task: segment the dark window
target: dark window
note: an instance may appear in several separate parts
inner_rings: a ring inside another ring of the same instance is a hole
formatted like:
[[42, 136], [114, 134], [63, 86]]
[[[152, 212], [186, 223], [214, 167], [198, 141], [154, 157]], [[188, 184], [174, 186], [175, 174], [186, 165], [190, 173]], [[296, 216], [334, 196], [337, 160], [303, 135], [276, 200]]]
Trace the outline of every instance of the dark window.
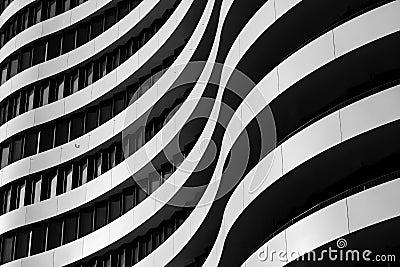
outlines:
[[41, 42], [42, 43], [37, 43], [34, 47], [33, 57], [33, 61], [32, 64], [35, 65], [44, 62], [45, 59], [46, 49], [45, 43]]
[[107, 73], [107, 55], [105, 55], [100, 59], [99, 68], [99, 78], [104, 77]]
[[92, 84], [93, 80], [93, 64], [88, 64], [87, 69], [86, 67], [85, 80], [85, 86], [88, 86]]
[[55, 248], [61, 245], [62, 225], [62, 221], [58, 219], [50, 222], [48, 227], [48, 231], [47, 250], [49, 250]]
[[27, 49], [22, 52], [22, 54], [21, 67], [20, 65], [21, 71], [22, 71], [30, 67], [31, 65], [31, 49]]
[[71, 78], [71, 83], [70, 87], [71, 91], [70, 92], [71, 94], [76, 93], [79, 89], [79, 70], [76, 70], [72, 73]]
[[45, 226], [41, 225], [40, 227], [39, 225], [35, 227], [34, 226], [31, 232], [31, 240], [30, 251], [30, 255], [34, 255], [42, 252], [45, 250], [46, 230]]
[[11, 59], [10, 68], [10, 78], [17, 74], [18, 72], [18, 57], [15, 57]]
[[128, 14], [129, 10], [129, 4], [128, 0], [125, 0], [119, 3], [118, 4], [118, 20], [120, 20]]
[[1, 163], [1, 168], [3, 168], [8, 165], [9, 153], [9, 145], [7, 145], [2, 148]]
[[113, 61], [112, 66], [113, 64], [112, 69], [113, 69], [117, 68], [120, 64], [120, 49], [116, 49], [113, 55]]
[[13, 260], [13, 254], [14, 240], [14, 236], [8, 236], [3, 238], [2, 249], [2, 263], [6, 263]]
[[21, 109], [21, 94], [19, 93], [15, 96], [14, 101], [14, 117], [19, 115], [21, 112], [22, 114]]
[[23, 139], [22, 137], [14, 141], [12, 151], [12, 162], [14, 162], [21, 159], [23, 154]]
[[69, 165], [64, 171], [64, 188], [65, 188], [64, 192], [67, 192], [73, 189], [74, 179], [74, 170], [73, 165]]
[[112, 221], [119, 217], [121, 214], [121, 200], [120, 196], [115, 196], [110, 199], [110, 221]]
[[137, 6], [139, 5], [140, 1], [138, 0], [132, 0], [128, 1], [130, 2], [130, 10], [132, 10]]
[[80, 173], [79, 174], [79, 185], [83, 185], [83, 184], [87, 183], [88, 179], [88, 172], [89, 170], [88, 161], [89, 160], [85, 159], [80, 162], [79, 169]]
[[100, 120], [100, 124], [101, 124], [107, 121], [112, 118], [112, 102], [110, 101], [105, 101], [101, 103], [100, 104], [101, 109]]
[[56, 96], [57, 96], [56, 100], [62, 99], [64, 95], [65, 85], [65, 81], [63, 76], [62, 78], [57, 81], [56, 86]]
[[15, 259], [23, 258], [28, 256], [29, 242], [29, 233], [24, 231], [22, 231], [17, 233], [16, 238], [15, 255]]
[[80, 216], [80, 224], [79, 222], [80, 227], [80, 231], [79, 236], [81, 237], [86, 235], [92, 232], [93, 218], [93, 209], [85, 209], [81, 211]]
[[22, 31], [28, 28], [29, 26], [29, 9], [25, 9], [21, 15], [20, 16], [20, 31]]
[[50, 0], [48, 4], [48, 18], [52, 18], [52, 17], [56, 16], [57, 8], [57, 1], [55, 0]]
[[28, 111], [32, 110], [35, 106], [35, 92], [34, 88], [30, 88], [26, 93], [26, 111]]
[[49, 102], [50, 87], [50, 83], [49, 82], [43, 86], [41, 86], [40, 93], [40, 106], [43, 106], [48, 104]]
[[31, 132], [26, 134], [25, 141], [24, 153], [24, 157], [27, 157], [33, 155], [37, 153], [37, 145], [38, 137], [37, 133]]
[[123, 211], [124, 213], [128, 211], [134, 207], [135, 203], [134, 188], [133, 188], [123, 193]]
[[105, 202], [102, 203], [96, 206], [95, 211], [95, 230], [99, 229], [107, 223], [107, 203]]
[[18, 194], [17, 199], [18, 203], [16, 208], [20, 208], [24, 206], [25, 204], [25, 196], [26, 186], [24, 182], [17, 186]]
[[50, 172], [52, 173], [47, 173], [43, 178], [44, 187], [43, 198], [47, 199], [56, 196], [57, 192], [57, 172]]
[[76, 30], [67, 30], [63, 35], [62, 48], [62, 52], [63, 54], [68, 52], [74, 49], [75, 47], [75, 38]]
[[89, 109], [86, 114], [86, 133], [94, 129], [98, 126], [98, 114], [97, 109], [93, 108], [91, 109]]
[[42, 20], [42, 5], [40, 1], [35, 7], [35, 11], [34, 18], [35, 24], [40, 23]]
[[77, 238], [77, 226], [78, 218], [77, 214], [72, 215], [68, 216], [67, 216], [64, 221], [63, 240], [63, 244], [69, 243]]
[[84, 118], [83, 114], [78, 114], [74, 116], [71, 121], [70, 136], [70, 141], [75, 139], [83, 135], [84, 131]]
[[116, 9], [112, 9], [108, 11], [107, 10], [105, 17], [105, 30], [109, 29], [111, 27], [115, 24], [116, 20]]
[[90, 31], [90, 24], [86, 23], [82, 23], [84, 24], [80, 24], [78, 28], [77, 41], [77, 47], [78, 47], [88, 42], [89, 41]]
[[93, 39], [99, 35], [103, 32], [103, 24], [104, 18], [103, 16], [99, 16], [99, 17], [94, 18], [92, 22], [91, 31], [91, 38]]
[[116, 95], [115, 94], [114, 101], [114, 115], [118, 114], [119, 113], [124, 110], [125, 106], [125, 95], [124, 93], [120, 93]]
[[53, 148], [53, 136], [54, 138], [53, 130], [54, 128], [50, 126], [43, 126], [42, 128], [41, 126], [40, 135], [39, 152], [42, 152], [50, 149]]
[[102, 155], [101, 157], [102, 153], [100, 152], [98, 152], [98, 153], [95, 157], [94, 173], [94, 177], [97, 177], [101, 175], [102, 173]]
[[50, 60], [59, 56], [61, 51], [61, 36], [54, 36], [48, 41], [47, 46], [47, 60]]
[[4, 65], [2, 69], [1, 78], [1, 84], [4, 84], [7, 80], [8, 69], [7, 65]]
[[42, 179], [37, 179], [33, 181], [32, 182], [32, 190], [31, 203], [36, 203], [40, 202], [41, 198], [41, 197]]
[[67, 120], [62, 120], [58, 122], [57, 122], [56, 126], [55, 141], [55, 146], [58, 146], [64, 144], [68, 142], [69, 132], [69, 124]]
[[64, 0], [64, 11], [67, 11], [71, 9], [72, 8], [71, 4], [71, 0]]

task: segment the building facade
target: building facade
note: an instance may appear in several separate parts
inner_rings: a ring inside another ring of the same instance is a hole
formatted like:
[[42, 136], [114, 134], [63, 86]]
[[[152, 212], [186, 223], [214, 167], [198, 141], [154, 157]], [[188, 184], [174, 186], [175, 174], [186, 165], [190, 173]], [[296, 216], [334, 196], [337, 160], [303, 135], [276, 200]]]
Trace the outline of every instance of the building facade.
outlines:
[[153, 266], [193, 267], [202, 266], [396, 266], [400, 260], [399, 216], [400, 134], [400, 0], [349, 0], [345, 1], [285, 0], [0, 0], [0, 265], [10, 267], [104, 267]]

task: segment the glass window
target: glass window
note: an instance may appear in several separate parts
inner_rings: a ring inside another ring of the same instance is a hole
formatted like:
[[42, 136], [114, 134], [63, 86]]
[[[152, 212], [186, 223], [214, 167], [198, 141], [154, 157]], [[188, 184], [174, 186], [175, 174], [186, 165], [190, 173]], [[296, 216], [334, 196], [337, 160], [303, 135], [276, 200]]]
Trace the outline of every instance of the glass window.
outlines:
[[85, 82], [85, 86], [88, 86], [92, 84], [93, 82], [93, 64], [89, 64], [89, 65], [86, 69], [86, 73], [85, 78], [86, 78]]
[[93, 19], [91, 27], [91, 38], [93, 39], [95, 38], [103, 32], [103, 24], [104, 20], [103, 16], [98, 16]]
[[84, 131], [84, 118], [83, 114], [78, 114], [74, 116], [71, 121], [70, 136], [70, 141], [75, 139], [83, 135]]
[[1, 76], [1, 84], [3, 84], [7, 81], [7, 77], [8, 71], [7, 65], [5, 65], [4, 67], [3, 65]]
[[88, 160], [84, 159], [86, 160], [81, 161], [80, 166], [80, 180], [79, 184], [82, 185], [86, 183], [87, 183], [88, 179]]
[[57, 172], [55, 172], [50, 174], [49, 173], [48, 180], [49, 190], [48, 192], [49, 198], [55, 197], [57, 194]]
[[116, 10], [115, 8], [110, 10], [109, 9], [106, 13], [105, 18], [105, 30], [106, 30], [112, 27], [116, 22]]
[[6, 145], [6, 146], [2, 148], [1, 163], [1, 168], [3, 168], [8, 165], [9, 153], [9, 145]]
[[31, 232], [31, 240], [30, 251], [30, 255], [34, 255], [43, 252], [45, 248], [46, 233], [46, 229], [44, 225], [39, 225], [35, 227], [34, 226]]
[[72, 214], [74, 215], [67, 216], [64, 221], [63, 240], [63, 244], [69, 243], [77, 238], [77, 229], [78, 223], [77, 225], [78, 219], [78, 218], [77, 214]]
[[61, 245], [62, 227], [62, 222], [60, 219], [56, 219], [56, 220], [51, 221], [48, 226], [47, 245], [47, 250], [51, 250], [52, 249], [60, 246]]
[[80, 213], [80, 224], [79, 222], [80, 227], [80, 231], [79, 236], [81, 237], [86, 235], [92, 232], [93, 218], [93, 209], [89, 208], [87, 209], [83, 209]]
[[72, 8], [71, 5], [71, 0], [64, 0], [64, 11], [67, 11], [71, 9]]
[[124, 213], [128, 211], [133, 208], [135, 204], [134, 199], [135, 201], [134, 188], [131, 188], [131, 189], [124, 192], [123, 195], [123, 211]]
[[23, 12], [20, 16], [20, 25], [21, 29], [20, 30], [22, 31], [28, 28], [29, 26], [29, 9], [25, 9], [25, 11], [23, 11]]
[[21, 183], [23, 184], [18, 185], [18, 204], [17, 208], [20, 208], [24, 206], [25, 204], [25, 191], [26, 187], [25, 183]]
[[121, 214], [121, 200], [120, 196], [115, 196], [110, 199], [110, 221], [112, 221], [119, 217]]
[[100, 152], [96, 155], [95, 160], [95, 168], [94, 177], [97, 177], [101, 175], [102, 173], [102, 158], [101, 154], [103, 153]]
[[86, 128], [86, 133], [89, 132], [94, 129], [98, 126], [98, 112], [96, 108], [91, 108], [93, 109], [89, 109], [86, 114], [86, 124], [85, 122]]
[[7, 236], [3, 238], [2, 251], [2, 263], [6, 263], [13, 260], [14, 236]]
[[11, 59], [10, 68], [10, 78], [17, 74], [18, 72], [18, 57], [14, 57], [16, 58]]
[[99, 229], [107, 223], [107, 203], [105, 202], [102, 203], [96, 206], [95, 211], [95, 230]]
[[21, 66], [21, 71], [22, 71], [30, 67], [31, 65], [31, 49], [27, 49], [22, 52], [22, 59], [21, 64], [20, 68]]
[[112, 118], [112, 102], [110, 101], [105, 101], [101, 103], [100, 104], [101, 109], [100, 120], [100, 124], [102, 124]]
[[62, 120], [58, 122], [57, 122], [56, 126], [55, 141], [55, 146], [58, 146], [64, 144], [68, 142], [69, 132], [69, 122], [66, 120]]
[[124, 93], [120, 93], [116, 95], [115, 94], [114, 101], [114, 115], [116, 115], [120, 113], [120, 112], [124, 110], [125, 106], [125, 101], [124, 103], [125, 98], [125, 94]]
[[99, 74], [99, 78], [104, 77], [107, 73], [107, 57], [105, 54], [100, 60], [99, 66], [100, 70]]
[[47, 43], [47, 60], [50, 60], [59, 56], [60, 56], [61, 50], [61, 36], [55, 36], [51, 38], [50, 39]]
[[39, 152], [42, 152], [50, 149], [53, 148], [53, 140], [54, 134], [53, 132], [54, 128], [50, 126], [43, 126], [40, 131], [40, 135]]
[[75, 47], [75, 38], [76, 30], [68, 30], [63, 34], [62, 43], [62, 53], [64, 54], [74, 49]]
[[18, 93], [15, 97], [14, 100], [14, 117], [19, 115], [21, 110], [21, 94]]
[[29, 232], [23, 231], [18, 231], [17, 235], [16, 236], [15, 256], [15, 259], [18, 259], [29, 256], [28, 255], [29, 243]]
[[27, 95], [26, 100], [27, 98], [26, 106], [27, 104], [26, 109], [28, 111], [29, 111], [33, 109], [34, 107], [34, 90], [32, 87], [31, 89], [27, 91]]
[[130, 10], [132, 10], [137, 6], [139, 6], [137, 5], [141, 2], [138, 0], [132, 0], [128, 1], [130, 2], [130, 8], [129, 6]]
[[35, 8], [35, 12], [34, 17], [35, 24], [40, 23], [42, 20], [42, 6], [40, 1], [36, 6]]
[[12, 155], [12, 162], [14, 162], [21, 159], [22, 158], [23, 148], [23, 138], [21, 137], [13, 142]]
[[33, 202], [31, 203], [36, 203], [40, 202], [41, 196], [41, 190], [42, 180], [40, 179], [35, 180], [37, 181], [33, 181], [32, 186], [33, 189], [32, 194], [33, 192], [32, 198]]
[[148, 179], [147, 178], [137, 181], [139, 187], [137, 191], [137, 203], [139, 203], [143, 201], [147, 196], [148, 190]]
[[118, 20], [120, 20], [128, 14], [129, 10], [129, 4], [128, 0], [125, 0], [118, 3]]
[[86, 23], [82, 23], [84, 24], [79, 24], [77, 36], [77, 42], [76, 40], [77, 47], [78, 47], [88, 42], [89, 41], [90, 31], [90, 24]]
[[4, 195], [4, 209], [3, 207], [4, 213], [5, 213], [9, 212], [11, 209], [11, 200], [12, 196], [11, 187], [7, 189], [6, 188]]
[[40, 106], [43, 106], [48, 104], [49, 103], [49, 99], [50, 85], [48, 82], [46, 85], [42, 86], [41, 90], [39, 91], [41, 92], [40, 95]]
[[65, 170], [64, 174], [65, 180], [65, 192], [72, 190], [73, 186], [73, 166], [71, 165]]
[[33, 52], [33, 59], [32, 64], [35, 65], [39, 64], [40, 63], [44, 62], [45, 59], [46, 49], [45, 43], [41, 42], [36, 44], [35, 44]]
[[71, 79], [71, 87], [70, 85], [71, 90], [71, 94], [76, 93], [79, 89], [79, 71], [77, 70], [72, 74]]
[[56, 0], [50, 0], [50, 2], [48, 4], [48, 18], [52, 18], [52, 17], [56, 16]]
[[161, 184], [160, 180], [160, 176], [158, 172], [153, 172], [149, 174], [149, 179], [150, 193], [151, 193], [157, 190], [157, 189], [160, 185]]
[[65, 83], [64, 77], [63, 77], [57, 81], [56, 88], [56, 93], [57, 99], [55, 100], [59, 100], [62, 99], [64, 95]]
[[28, 132], [25, 138], [24, 155], [26, 157], [33, 155], [37, 153], [37, 146], [38, 138], [38, 134], [34, 132]]

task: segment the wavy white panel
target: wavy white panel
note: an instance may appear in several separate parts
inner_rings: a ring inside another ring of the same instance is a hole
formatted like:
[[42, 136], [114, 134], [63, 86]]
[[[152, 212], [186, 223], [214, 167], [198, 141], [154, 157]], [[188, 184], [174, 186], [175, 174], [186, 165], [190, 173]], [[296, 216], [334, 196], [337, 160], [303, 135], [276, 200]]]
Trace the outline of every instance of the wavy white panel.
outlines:
[[338, 57], [354, 49], [390, 34], [400, 30], [400, 18], [399, 14], [400, 10], [400, 1], [394, 1], [390, 3], [375, 9], [371, 12], [366, 13], [360, 16], [355, 20], [352, 20], [334, 29], [336, 57]]
[[395, 86], [389, 90], [386, 90], [375, 96], [371, 96], [360, 100], [358, 105], [351, 105], [341, 110], [341, 117], [343, 140], [346, 140], [351, 138], [361, 131], [367, 131], [398, 119], [400, 115], [400, 111], [396, 105], [400, 100], [400, 90], [398, 90], [399, 86]]
[[349, 226], [351, 233], [374, 224], [396, 217], [400, 215], [400, 209], [398, 204], [400, 200], [400, 196], [399, 192], [400, 186], [400, 180], [398, 179], [372, 188], [364, 192], [355, 195], [348, 198], [348, 206]]

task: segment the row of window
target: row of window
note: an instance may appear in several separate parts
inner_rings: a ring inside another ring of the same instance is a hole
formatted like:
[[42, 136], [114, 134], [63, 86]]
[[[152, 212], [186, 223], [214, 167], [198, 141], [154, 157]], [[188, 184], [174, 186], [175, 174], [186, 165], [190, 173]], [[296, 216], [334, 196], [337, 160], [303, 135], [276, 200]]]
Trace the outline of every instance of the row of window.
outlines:
[[[127, 86], [126, 90], [115, 94], [95, 105], [88, 107], [83, 111], [55, 121], [42, 125], [37, 129], [31, 129], [11, 138], [1, 145], [0, 150], [0, 169], [8, 165], [23, 158], [28, 157], [64, 144], [77, 138], [91, 131], [114, 117], [139, 97], [159, 79], [164, 71], [158, 71], [163, 67], [169, 67], [160, 65], [152, 70], [159, 75], [153, 75], [151, 80], [146, 76], [140, 79], [141, 85], [137, 83]], [[153, 119], [150, 124], [146, 129], [140, 128], [136, 134], [137, 144], [135, 147], [140, 147], [160, 130], [165, 123], [168, 113], [185, 99], [186, 95], [174, 102], [172, 107], [166, 107], [159, 117]], [[24, 97], [23, 92], [17, 95], [18, 97], [7, 103], [4, 114], [20, 109], [24, 105], [30, 105], [35, 102], [35, 95], [37, 101], [43, 103], [43, 99], [49, 99], [53, 94], [49, 85], [32, 92], [28, 91], [29, 95]], [[173, 56], [167, 61], [169, 65], [174, 61], [175, 56]], [[28, 103], [25, 102], [28, 97]]]
[[14, 0], [1, 0], [0, 3], [0, 16], [1, 14]]
[[[123, 142], [124, 149], [120, 141], [110, 147], [102, 150], [96, 153], [92, 156], [88, 156], [76, 162], [72, 162], [65, 167], [55, 169], [51, 171], [47, 171], [41, 174], [35, 179], [27, 178], [30, 180], [24, 181], [19, 181], [3, 188], [0, 192], [0, 214], [6, 213], [15, 209], [50, 198], [68, 191], [80, 186], [104, 173], [122, 161], [122, 148], [125, 151], [124, 156], [128, 157], [140, 148], [162, 128], [164, 124], [158, 122], [165, 121], [169, 111], [184, 101], [188, 94], [186, 92], [183, 97], [177, 100], [173, 103], [174, 107], [166, 108], [159, 116], [152, 119], [145, 128], [141, 127], [133, 134], [128, 135]], [[21, 142], [17, 142], [18, 147], [13, 146], [11, 155], [14, 157], [16, 154], [14, 150], [25, 152], [25, 148], [31, 146], [37, 142], [34, 135], [33, 140], [25, 139]], [[56, 141], [63, 138], [66, 139], [71, 131], [65, 128], [65, 124], [61, 124], [63, 127], [56, 124], [55, 129], [58, 133]], [[167, 179], [174, 169], [170, 164], [165, 164], [160, 166], [159, 172], [163, 179]], [[83, 121], [76, 121], [76, 117], [73, 117], [69, 124], [71, 128], [76, 127], [83, 130]], [[148, 188], [151, 192], [155, 190], [158, 185], [156, 180]], [[44, 136], [43, 138], [47, 143], [52, 142], [53, 136]], [[183, 148], [185, 153], [191, 150], [191, 144]], [[181, 163], [178, 159], [174, 159], [176, 165]], [[97, 114], [92, 117], [96, 118]], [[41, 131], [39, 135], [43, 135]]]
[[35, 1], [33, 5], [26, 6], [20, 10], [17, 14], [13, 15], [6, 24], [4, 24], [0, 33], [0, 48], [2, 47], [10, 40], [18, 34], [28, 28], [47, 19], [49, 19], [55, 16], [65, 12], [83, 3], [88, 0], [64, 0], [60, 1], [54, 0], [42, 0], [38, 1]]
[[[86, 43], [117, 23], [117, 19], [121, 19], [117, 14], [117, 8], [111, 8], [104, 11], [104, 13], [95, 17], [89, 22], [80, 23], [73, 28], [64, 30], [59, 33], [56, 33], [41, 40], [25, 46], [6, 59], [4, 61], [1, 66], [1, 79], [0, 83], [2, 84], [18, 73], [28, 68], [41, 63], [45, 61], [50, 60], [68, 52]], [[143, 30], [137, 39], [138, 45], [140, 47], [154, 34], [171, 14], [172, 10], [167, 10], [163, 16], [163, 19], [155, 20], [151, 27]], [[129, 9], [123, 12], [124, 17], [128, 13]]]
[[[154, 35], [167, 18], [165, 16], [163, 20], [158, 20], [153, 24], [152, 28], [144, 29], [138, 37], [131, 38], [127, 43], [116, 48], [112, 52], [105, 54], [97, 59], [93, 59], [84, 66], [76, 67], [65, 73], [62, 73], [33, 85], [27, 87], [4, 99], [0, 105], [0, 125], [23, 113], [33, 109], [53, 102], [72, 94], [93, 83], [100, 79], [123, 63], [130, 57]], [[180, 52], [183, 47], [175, 51], [175, 55], [164, 60], [163, 64], [152, 70], [152, 75], [163, 69], [169, 67]], [[25, 61], [19, 62], [17, 57], [16, 61], [12, 60], [10, 64], [10, 74], [15, 75], [19, 65], [23, 66]], [[31, 51], [26, 54], [22, 53], [20, 58], [25, 59], [29, 62], [31, 57]], [[8, 67], [2, 73], [2, 79], [8, 77]], [[35, 46], [33, 50], [47, 50], [44, 46]], [[149, 75], [138, 80], [141, 83], [147, 82]], [[172, 12], [168, 11], [166, 13], [170, 14]]]
[[167, 240], [184, 222], [189, 216], [192, 210], [191, 208], [184, 208], [174, 213], [169, 219], [165, 220], [156, 227], [149, 230], [143, 235], [136, 237], [133, 241], [125, 243], [125, 244], [112, 251], [108, 251], [102, 255], [95, 258], [87, 262], [79, 263], [73, 266], [80, 267], [129, 267], [134, 265], [151, 253]]
[[[83, 208], [78, 211], [45, 221], [33, 224], [28, 227], [24, 227], [2, 236], [1, 255], [1, 263], [4, 263], [50, 250], [85, 236], [111, 222], [124, 214], [145, 199], [147, 195], [142, 189], [135, 185], [122, 190], [122, 192], [114, 195], [106, 199]], [[172, 233], [168, 230], [169, 236]], [[169, 229], [169, 224], [167, 224], [167, 229]]]

